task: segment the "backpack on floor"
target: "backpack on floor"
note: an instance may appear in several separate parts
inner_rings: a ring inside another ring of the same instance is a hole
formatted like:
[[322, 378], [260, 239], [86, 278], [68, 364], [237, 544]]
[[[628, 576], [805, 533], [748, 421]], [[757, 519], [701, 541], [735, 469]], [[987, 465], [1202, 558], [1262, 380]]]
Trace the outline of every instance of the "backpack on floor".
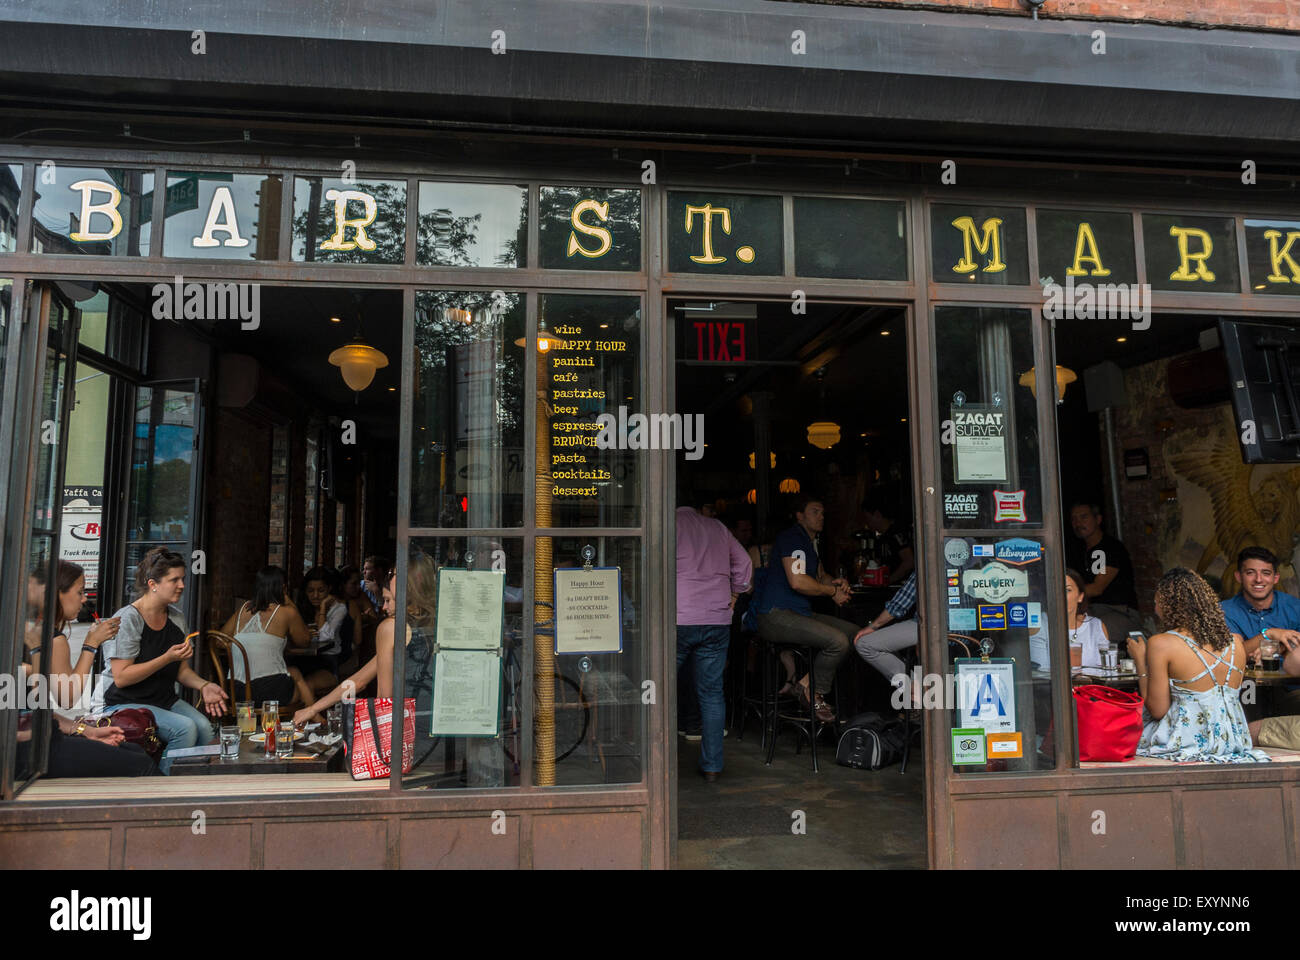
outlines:
[[898, 721], [885, 721], [881, 718], [861, 725], [851, 724], [843, 733], [837, 746], [836, 760], [838, 764], [854, 768], [875, 770], [895, 764], [901, 760], [905, 743], [905, 736], [902, 723]]

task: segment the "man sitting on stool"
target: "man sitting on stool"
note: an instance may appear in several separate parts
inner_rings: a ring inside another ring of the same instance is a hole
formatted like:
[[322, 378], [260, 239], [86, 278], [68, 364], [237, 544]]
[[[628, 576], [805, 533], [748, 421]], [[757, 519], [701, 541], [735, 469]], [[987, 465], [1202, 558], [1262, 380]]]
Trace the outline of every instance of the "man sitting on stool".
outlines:
[[812, 612], [809, 597], [830, 596], [837, 605], [843, 605], [851, 596], [849, 585], [843, 578], [832, 579], [821, 569], [814, 539], [823, 529], [825, 517], [823, 503], [816, 498], [805, 496], [796, 501], [795, 525], [779, 534], [773, 544], [768, 573], [757, 617], [760, 633], [766, 641], [775, 645], [804, 645], [818, 649], [810, 677], [805, 677], [794, 686], [800, 701], [808, 708], [811, 695], [817, 719], [830, 723], [836, 717], [823, 698], [831, 687], [837, 667], [847, 653], [856, 625], [840, 618]]

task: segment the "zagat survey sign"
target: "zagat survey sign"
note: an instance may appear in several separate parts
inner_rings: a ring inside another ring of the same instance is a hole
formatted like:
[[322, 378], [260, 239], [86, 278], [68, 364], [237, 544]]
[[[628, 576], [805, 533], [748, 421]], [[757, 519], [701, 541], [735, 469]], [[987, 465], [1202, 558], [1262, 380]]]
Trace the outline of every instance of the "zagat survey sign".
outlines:
[[996, 604], [1002, 603], [1011, 598], [1029, 596], [1029, 577], [1026, 571], [1009, 567], [997, 560], [980, 568], [967, 570], [962, 573], [963, 588], [966, 594]]

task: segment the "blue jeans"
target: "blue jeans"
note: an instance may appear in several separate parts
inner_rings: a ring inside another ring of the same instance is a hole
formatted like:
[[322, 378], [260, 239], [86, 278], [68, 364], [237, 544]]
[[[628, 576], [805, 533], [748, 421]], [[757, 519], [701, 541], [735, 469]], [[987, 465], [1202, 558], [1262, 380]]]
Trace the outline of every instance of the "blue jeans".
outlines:
[[[730, 638], [730, 625], [677, 625], [677, 660], [679, 675], [694, 675], [694, 687], [702, 728], [701, 754], [699, 766], [703, 772], [720, 772], [723, 767], [723, 738], [725, 711], [723, 679]], [[682, 669], [689, 663], [690, 669]]]
[[172, 750], [214, 743], [214, 739], [209, 718], [194, 707], [179, 699], [170, 709], [162, 709], [155, 705], [138, 703], [106, 705], [105, 712], [133, 708], [149, 709], [155, 718], [159, 737], [167, 746], [159, 760], [159, 771], [166, 776], [170, 772]]

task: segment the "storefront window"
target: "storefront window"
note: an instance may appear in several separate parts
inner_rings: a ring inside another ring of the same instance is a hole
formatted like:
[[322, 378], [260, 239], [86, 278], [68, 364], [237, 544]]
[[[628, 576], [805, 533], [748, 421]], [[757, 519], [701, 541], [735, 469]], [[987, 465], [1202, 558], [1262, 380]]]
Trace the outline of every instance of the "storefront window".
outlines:
[[1029, 282], [1027, 247], [1026, 215], [1023, 208], [995, 206], [966, 206], [935, 204], [930, 207], [933, 276], [936, 282], [1008, 285], [1023, 285]]
[[1054, 282], [1063, 286], [1072, 278], [1074, 283], [1137, 283], [1137, 276], [1132, 214], [1117, 212], [1049, 209], [1039, 208], [1036, 212], [1040, 282]]
[[293, 260], [333, 263], [369, 263], [400, 264], [405, 261], [407, 184], [401, 180], [356, 180], [349, 182], [338, 178], [294, 177]]
[[416, 394], [413, 422], [411, 524], [417, 527], [499, 528], [522, 525], [525, 478], [533, 469], [532, 459], [525, 456], [524, 439], [525, 300], [522, 293], [439, 291], [417, 293], [414, 355]]
[[1300, 242], [1300, 221], [1245, 219], [1244, 224], [1249, 277], [1252, 293], [1300, 295]]
[[537, 409], [537, 527], [637, 526], [640, 522], [641, 474], [646, 450], [702, 448], [703, 438], [694, 416], [652, 413], [641, 408], [640, 338], [640, 297], [546, 294], [540, 296], [540, 320], [546, 323], [546, 335], [539, 331], [537, 362], [538, 394], [546, 397]]
[[420, 182], [416, 263], [437, 266], [460, 267], [525, 267], [527, 254], [527, 188], [521, 185], [435, 182]]
[[16, 164], [0, 165], [0, 253], [10, 253], [16, 250], [21, 191], [22, 167]]
[[930, 668], [923, 694], [927, 706], [952, 710], [951, 747], [955, 769], [967, 771], [1022, 771], [1054, 768], [1056, 751], [1052, 733], [1051, 644], [1048, 577], [1063, 575], [1063, 561], [1044, 552], [1039, 443], [1031, 312], [1004, 308], [940, 307], [935, 310], [937, 397], [943, 421], [940, 426], [944, 539], [942, 565], [948, 636], [948, 669]]
[[669, 192], [667, 204], [668, 267], [670, 272], [760, 276], [781, 275], [784, 271], [782, 198], [778, 196], [758, 196], [717, 193], [691, 193]]
[[415, 700], [416, 718], [414, 767], [402, 782], [405, 789], [509, 788], [519, 785], [523, 729], [522, 680], [529, 655], [526, 642], [523, 603], [523, 539], [471, 535], [461, 538], [421, 538], [412, 540], [407, 566], [406, 619], [410, 633], [406, 646], [403, 696]]
[[149, 251], [148, 219], [155, 179], [152, 171], [117, 168], [84, 168], [50, 164], [38, 166], [36, 173], [32, 252], [47, 254], [81, 254], [99, 256], [146, 256]]
[[164, 213], [163, 255], [169, 257], [216, 259], [268, 260], [277, 259], [280, 233], [279, 224], [283, 179], [280, 175], [261, 176], [229, 173], [168, 171]]
[[794, 197], [794, 216], [796, 275], [803, 277], [850, 278], [859, 279], [906, 280], [908, 276], [906, 225], [906, 206], [903, 202], [859, 200], [823, 197]]
[[544, 268], [591, 270], [640, 270], [642, 265], [641, 244], [641, 191], [634, 189], [613, 189], [567, 186], [542, 186], [539, 197], [539, 237], [540, 265]]
[[1186, 292], [1240, 292], [1240, 284], [1235, 221], [1231, 218], [1154, 214], [1144, 214], [1142, 218], [1145, 256], [1149, 283], [1153, 289]]
[[537, 538], [534, 582], [535, 624], [534, 782], [540, 786], [638, 782], [642, 777], [644, 733], [644, 678], [645, 566], [640, 538], [556, 538]]

